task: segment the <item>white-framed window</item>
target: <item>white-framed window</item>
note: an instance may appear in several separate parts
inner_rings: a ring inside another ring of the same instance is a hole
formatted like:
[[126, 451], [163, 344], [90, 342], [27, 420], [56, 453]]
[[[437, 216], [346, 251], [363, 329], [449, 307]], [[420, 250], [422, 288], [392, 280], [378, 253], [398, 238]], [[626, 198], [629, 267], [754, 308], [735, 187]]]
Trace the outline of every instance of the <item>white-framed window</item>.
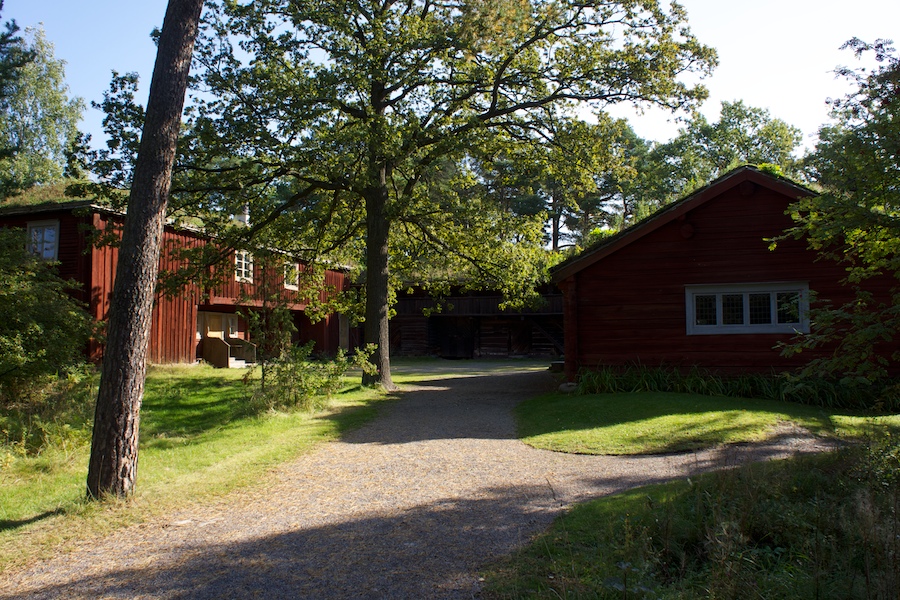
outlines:
[[235, 277], [238, 282], [253, 283], [253, 258], [250, 252], [246, 251], [235, 251]]
[[806, 282], [779, 282], [775, 283], [762, 283], [715, 285], [690, 285], [685, 287], [686, 317], [686, 331], [688, 335], [780, 333], [808, 332], [809, 288]]
[[59, 220], [53, 220], [51, 221], [41, 221], [29, 222], [27, 225], [27, 248], [30, 253], [44, 260], [56, 261], [58, 257]]
[[298, 263], [292, 262], [286, 262], [284, 265], [284, 288], [291, 290], [299, 290], [299, 267]]

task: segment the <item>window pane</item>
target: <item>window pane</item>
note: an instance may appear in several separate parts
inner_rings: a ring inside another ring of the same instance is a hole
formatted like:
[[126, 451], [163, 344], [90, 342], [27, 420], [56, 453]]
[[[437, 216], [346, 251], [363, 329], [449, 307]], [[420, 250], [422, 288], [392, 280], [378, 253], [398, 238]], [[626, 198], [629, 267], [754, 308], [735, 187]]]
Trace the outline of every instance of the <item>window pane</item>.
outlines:
[[716, 295], [697, 295], [694, 297], [695, 313], [695, 325], [717, 325]]
[[30, 240], [28, 245], [28, 249], [30, 253], [43, 259], [50, 260], [54, 260], [57, 255], [57, 225], [39, 225], [37, 226], [30, 226]]
[[743, 294], [722, 294], [723, 325], [740, 325], [744, 324]]
[[776, 295], [777, 313], [778, 324], [800, 324], [800, 294], [797, 292], [781, 292]]
[[236, 277], [238, 280], [251, 282], [253, 274], [253, 262], [252, 257], [249, 252], [242, 251], [235, 254], [235, 269]]
[[297, 288], [299, 281], [299, 272], [296, 264], [292, 263], [286, 263], [284, 266], [284, 285], [287, 287]]
[[771, 305], [771, 293], [751, 293], [749, 296], [749, 316], [751, 325], [768, 324], [772, 324]]

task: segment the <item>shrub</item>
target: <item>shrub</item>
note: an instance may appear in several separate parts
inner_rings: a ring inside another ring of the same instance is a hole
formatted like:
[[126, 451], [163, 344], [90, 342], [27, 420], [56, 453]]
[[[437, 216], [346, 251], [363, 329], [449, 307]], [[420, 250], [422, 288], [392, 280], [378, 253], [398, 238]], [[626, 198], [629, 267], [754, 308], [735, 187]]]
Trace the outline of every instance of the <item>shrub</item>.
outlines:
[[61, 373], [83, 362], [83, 353], [90, 331], [90, 318], [83, 306], [66, 292], [76, 284], [61, 279], [50, 264], [37, 258], [26, 251], [25, 237], [23, 231], [0, 228], [0, 293], [0, 399], [21, 394], [18, 388], [32, 386], [32, 380]]
[[900, 593], [900, 532], [900, 443], [890, 437], [830, 454], [743, 466], [682, 481], [636, 489], [574, 507], [528, 547], [504, 563], [488, 581], [484, 597], [623, 598], [734, 598], [897, 598]]
[[12, 395], [7, 388], [0, 396], [0, 447], [4, 453], [22, 456], [38, 454], [48, 447], [55, 446], [65, 449], [89, 440], [96, 392], [97, 374], [92, 366], [83, 364], [78, 368], [71, 368], [63, 377], [51, 376], [34, 377], [27, 384], [21, 383], [16, 389], [16, 394]]
[[341, 349], [333, 359], [315, 359], [311, 356], [314, 343], [310, 341], [307, 345], [290, 347], [283, 355], [268, 362], [266, 377], [256, 382], [251, 401], [253, 408], [270, 410], [282, 408], [309, 410], [320, 410], [326, 406], [329, 398], [344, 385], [343, 377], [350, 368], [360, 368], [365, 372], [370, 373], [374, 371], [374, 365], [368, 362], [368, 358], [374, 350], [373, 345], [357, 351], [351, 356], [346, 355]]

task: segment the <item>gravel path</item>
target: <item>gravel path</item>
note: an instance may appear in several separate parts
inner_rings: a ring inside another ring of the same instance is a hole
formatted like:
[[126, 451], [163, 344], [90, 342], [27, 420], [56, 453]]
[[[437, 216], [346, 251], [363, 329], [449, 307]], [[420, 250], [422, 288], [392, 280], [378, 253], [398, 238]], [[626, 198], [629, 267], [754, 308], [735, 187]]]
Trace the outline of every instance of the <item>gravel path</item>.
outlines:
[[554, 382], [546, 372], [522, 371], [432, 381], [406, 388], [402, 398], [371, 424], [275, 471], [264, 486], [159, 520], [122, 530], [106, 540], [5, 576], [0, 583], [0, 598], [342, 598], [470, 598], [479, 591], [478, 569], [522, 545], [570, 504], [641, 485], [689, 475], [749, 459], [759, 460], [825, 449], [818, 440], [789, 429], [765, 444], [663, 456], [617, 457], [567, 455], [531, 449], [515, 439], [511, 408], [524, 397], [553, 388]]

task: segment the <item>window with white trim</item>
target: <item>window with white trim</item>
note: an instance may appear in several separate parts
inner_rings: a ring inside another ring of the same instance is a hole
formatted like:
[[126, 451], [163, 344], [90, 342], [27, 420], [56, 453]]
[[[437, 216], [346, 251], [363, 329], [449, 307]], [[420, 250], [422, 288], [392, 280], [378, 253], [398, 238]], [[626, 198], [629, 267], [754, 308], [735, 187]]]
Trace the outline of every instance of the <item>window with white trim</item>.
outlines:
[[722, 334], [789, 333], [810, 331], [807, 315], [809, 307], [809, 284], [796, 282], [713, 285], [686, 285], [685, 292], [687, 327], [687, 335]]
[[299, 289], [299, 265], [296, 263], [286, 262], [284, 265], [284, 286], [286, 289], [295, 290], [295, 291]]
[[55, 261], [58, 257], [59, 220], [43, 221], [29, 222], [27, 225], [27, 250], [32, 254], [44, 260]]
[[251, 283], [253, 282], [253, 258], [249, 251], [235, 251], [235, 274], [236, 280], [240, 282]]

